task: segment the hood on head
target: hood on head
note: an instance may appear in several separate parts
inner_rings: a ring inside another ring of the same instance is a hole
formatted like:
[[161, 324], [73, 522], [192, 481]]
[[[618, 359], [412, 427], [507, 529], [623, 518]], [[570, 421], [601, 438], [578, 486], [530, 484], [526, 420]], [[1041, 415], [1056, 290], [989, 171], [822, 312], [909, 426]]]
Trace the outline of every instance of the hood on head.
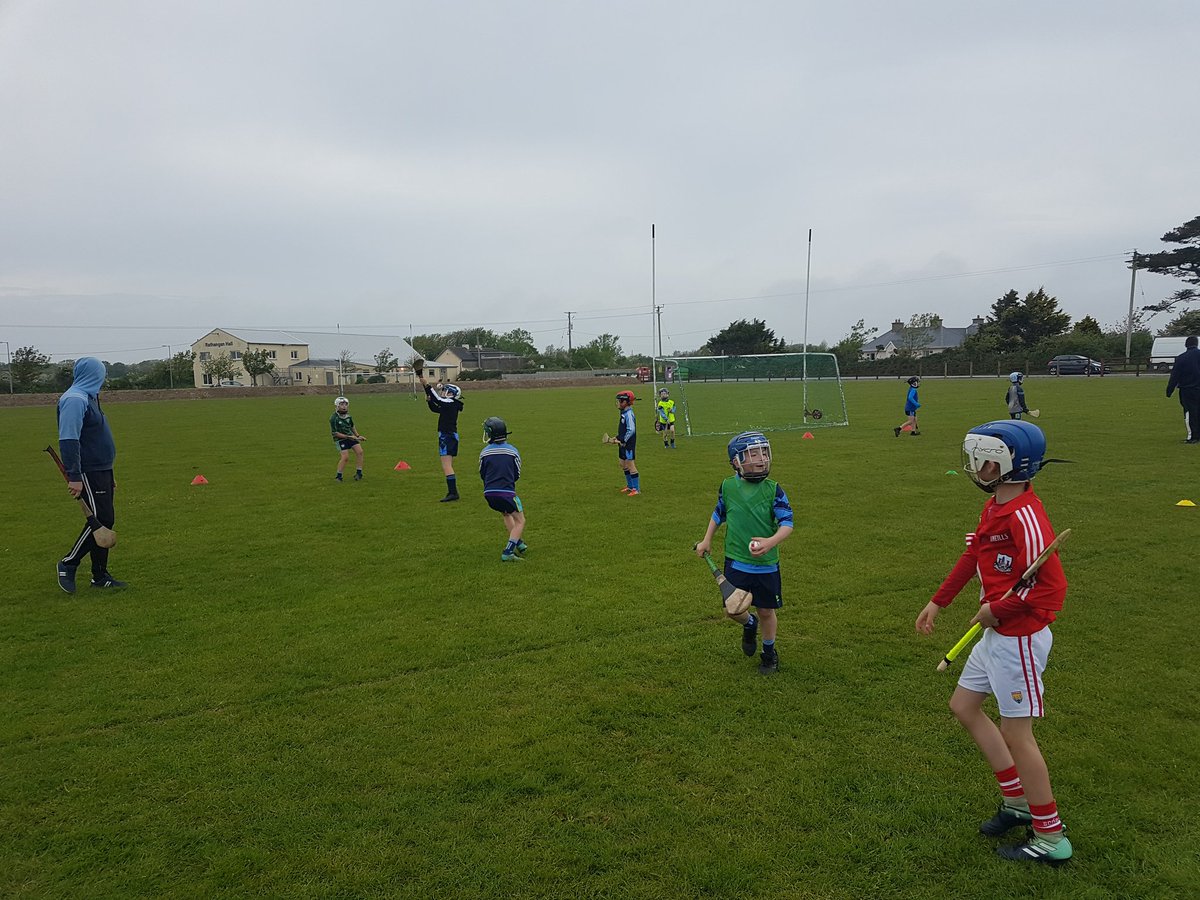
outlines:
[[93, 357], [85, 357], [76, 361], [74, 368], [74, 376], [73, 386], [91, 395], [98, 394], [103, 385], [106, 378], [106, 370], [102, 361]]

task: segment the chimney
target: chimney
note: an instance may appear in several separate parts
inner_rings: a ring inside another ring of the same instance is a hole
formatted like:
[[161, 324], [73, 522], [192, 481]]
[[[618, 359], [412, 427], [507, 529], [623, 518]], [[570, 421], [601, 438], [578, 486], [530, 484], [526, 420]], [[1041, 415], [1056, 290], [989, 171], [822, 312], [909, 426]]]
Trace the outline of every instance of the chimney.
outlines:
[[900, 320], [894, 320], [890, 329], [897, 332], [904, 330], [904, 322]]
[[979, 316], [975, 316], [972, 321], [972, 325], [976, 326], [980, 326], [984, 323], [984, 319]]

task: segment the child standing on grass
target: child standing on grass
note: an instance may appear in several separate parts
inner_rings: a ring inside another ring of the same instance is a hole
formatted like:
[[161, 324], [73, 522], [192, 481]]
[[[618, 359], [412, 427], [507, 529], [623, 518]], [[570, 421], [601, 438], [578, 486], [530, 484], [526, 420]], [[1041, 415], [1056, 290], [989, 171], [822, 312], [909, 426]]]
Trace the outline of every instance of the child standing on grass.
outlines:
[[1022, 386], [1024, 375], [1020, 372], [1014, 372], [1009, 375], [1010, 384], [1005, 397], [1005, 401], [1011, 419], [1021, 420], [1023, 414], [1029, 413], [1026, 403], [1025, 394]]
[[[1031, 482], [1044, 462], [1046, 440], [1040, 428], [1023, 420], [1000, 420], [978, 426], [967, 433], [963, 444], [964, 468], [977, 485], [993, 496], [985, 503], [976, 532], [967, 535], [967, 549], [915, 622], [918, 633], [931, 634], [936, 616], [977, 573], [982, 584], [979, 610], [972, 620], [984, 626], [983, 637], [972, 650], [950, 701], [950, 708], [985, 756], [995, 775], [1002, 798], [997, 814], [980, 825], [980, 833], [997, 838], [1014, 828], [1032, 825], [1032, 834], [1023, 842], [996, 848], [1004, 859], [1060, 865], [1070, 859], [1073, 851], [1058, 814], [1045, 761], [1033, 733], [1033, 719], [1044, 716], [1043, 674], [1053, 640], [1049, 625], [1063, 605], [1067, 583], [1057, 554], [1046, 561], [1026, 585], [1018, 583], [1022, 574], [1056, 536]], [[989, 695], [996, 696], [1000, 717], [999, 728], [981, 707]], [[1013, 587], [1013, 594], [1001, 602], [1000, 598]]]
[[908, 431], [914, 436], [920, 435], [917, 419], [917, 411], [921, 405], [918, 401], [918, 390], [921, 380], [919, 376], [914, 376], [907, 379], [908, 389], [904, 409], [906, 420], [902, 425], [894, 428], [894, 436], [899, 437], [902, 431]]
[[330, 418], [330, 426], [334, 442], [340, 453], [335, 478], [338, 482], [343, 482], [343, 472], [348, 460], [350, 451], [352, 448], [356, 456], [356, 472], [354, 476], [355, 481], [363, 480], [363, 451], [360, 443], [366, 439], [356, 431], [353, 420], [348, 411], [348, 398], [339, 395], [334, 401], [335, 411]]
[[632, 407], [635, 397], [631, 391], [619, 391], [616, 396], [617, 405], [619, 410], [619, 418], [617, 435], [612, 441], [618, 445], [618, 459], [625, 477], [626, 485], [621, 491], [629, 496], [640, 495], [640, 481], [636, 464], [636, 426], [634, 413]]
[[422, 368], [415, 365], [415, 371], [426, 394], [427, 404], [430, 411], [438, 415], [438, 436], [439, 456], [447, 486], [447, 494], [438, 502], [451, 502], [459, 500], [456, 477], [453, 466], [453, 460], [457, 455], [459, 447], [459, 435], [457, 431], [457, 423], [459, 414], [464, 408], [461, 389], [453, 384], [439, 384], [434, 388], [428, 385], [424, 378]]
[[662, 432], [664, 448], [675, 449], [675, 401], [670, 399], [669, 390], [664, 387], [657, 392], [659, 397], [656, 409], [657, 415], [656, 430]]
[[496, 417], [489, 417], [483, 424], [486, 445], [480, 456], [480, 476], [484, 483], [484, 497], [490, 507], [502, 515], [508, 534], [508, 540], [501, 554], [501, 562], [521, 562], [523, 554], [528, 550], [528, 546], [522, 539], [525, 521], [522, 503], [515, 490], [516, 483], [521, 474], [521, 458], [516, 448], [507, 441], [508, 433], [505, 421]]
[[757, 650], [757, 634], [761, 622], [762, 646], [760, 674], [769, 675], [778, 671], [779, 661], [775, 645], [777, 634], [777, 609], [782, 607], [781, 580], [777, 546], [791, 534], [793, 529], [793, 512], [786, 494], [776, 481], [770, 480], [771, 449], [768, 439], [760, 432], [743, 432], [732, 439], [727, 448], [729, 462], [735, 474], [725, 479], [719, 489], [717, 502], [704, 537], [695, 547], [698, 557], [710, 552], [713, 538], [721, 524], [726, 523], [724, 576], [730, 583], [752, 594], [752, 608], [733, 619], [742, 625], [742, 651], [752, 658]]

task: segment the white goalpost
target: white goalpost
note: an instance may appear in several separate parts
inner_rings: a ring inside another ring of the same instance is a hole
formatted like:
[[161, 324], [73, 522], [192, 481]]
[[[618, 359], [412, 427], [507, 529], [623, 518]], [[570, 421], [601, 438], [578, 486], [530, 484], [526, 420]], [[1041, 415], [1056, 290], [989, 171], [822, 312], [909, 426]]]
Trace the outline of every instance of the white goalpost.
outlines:
[[844, 393], [836, 356], [830, 353], [785, 353], [736, 356], [655, 357], [653, 361], [654, 403], [660, 388], [666, 387], [676, 402], [677, 429], [690, 436], [734, 434], [747, 430], [778, 431], [849, 425]]

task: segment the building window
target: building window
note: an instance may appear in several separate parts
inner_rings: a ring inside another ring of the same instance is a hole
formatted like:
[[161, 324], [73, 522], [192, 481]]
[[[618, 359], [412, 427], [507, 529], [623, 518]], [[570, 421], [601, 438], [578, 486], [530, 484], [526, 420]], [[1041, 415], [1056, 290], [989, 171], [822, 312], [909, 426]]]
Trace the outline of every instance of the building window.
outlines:
[[204, 374], [202, 377], [202, 384], [207, 385], [213, 385], [212, 375], [208, 374]]
[[201, 351], [199, 355], [199, 361], [208, 361], [210, 358], [210, 352], [206, 351]]
[[294, 350], [292, 351], [291, 352], [291, 359], [298, 359], [299, 357], [299, 352], [295, 350]]
[[242, 358], [242, 353], [238, 351], [231, 351], [229, 358], [232, 360], [238, 360]]
[[276, 358], [276, 351], [272, 350], [268, 352], [268, 358], [272, 360]]

